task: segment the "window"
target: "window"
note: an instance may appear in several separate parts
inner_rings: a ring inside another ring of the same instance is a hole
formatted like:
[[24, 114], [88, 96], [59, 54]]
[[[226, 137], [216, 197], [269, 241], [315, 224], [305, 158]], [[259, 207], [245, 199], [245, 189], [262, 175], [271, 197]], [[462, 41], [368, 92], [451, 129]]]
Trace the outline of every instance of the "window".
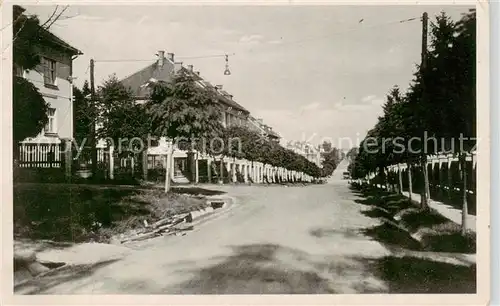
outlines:
[[52, 133], [56, 133], [55, 128], [55, 115], [56, 109], [54, 108], [49, 108], [48, 113], [48, 122], [44, 129], [44, 132], [49, 134]]
[[222, 114], [221, 118], [222, 120], [222, 124], [225, 128], [227, 126], [226, 123], [226, 113], [224, 112], [220, 113]]
[[56, 75], [56, 62], [53, 60], [47, 58], [43, 58], [42, 60], [43, 66], [44, 72], [43, 70], [44, 78], [44, 83], [48, 85], [55, 85]]

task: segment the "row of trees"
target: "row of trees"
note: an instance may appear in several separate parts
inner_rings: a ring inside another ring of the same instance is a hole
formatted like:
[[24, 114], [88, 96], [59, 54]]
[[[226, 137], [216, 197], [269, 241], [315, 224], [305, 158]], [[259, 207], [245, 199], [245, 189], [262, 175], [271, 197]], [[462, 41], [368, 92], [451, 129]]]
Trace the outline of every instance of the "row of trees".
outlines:
[[[378, 177], [385, 181], [388, 166], [401, 163], [420, 168], [425, 188], [422, 189], [421, 208], [428, 209], [429, 186], [426, 162], [428, 155], [439, 153], [453, 154], [459, 157], [463, 184], [462, 189], [463, 199], [464, 231], [467, 212], [466, 168], [465, 155], [475, 148], [476, 126], [476, 14], [472, 9], [459, 20], [455, 22], [443, 13], [435, 17], [430, 27], [430, 47], [424, 55], [421, 65], [417, 66], [414, 78], [406, 92], [395, 86], [389, 92], [383, 108], [383, 114], [373, 129], [369, 131], [366, 138], [361, 142], [357, 156], [350, 168], [354, 178], [363, 178], [369, 173], [378, 173]], [[398, 136], [399, 142], [394, 141]]]
[[[169, 82], [159, 81], [149, 85], [151, 90], [149, 98], [145, 103], [139, 104], [135, 101], [132, 92], [124, 86], [116, 77], [112, 76], [97, 89], [95, 101], [91, 101], [88, 83], [85, 83], [82, 89], [74, 88], [75, 100], [75, 139], [80, 142], [88, 138], [95, 123], [99, 126], [95, 134], [96, 138], [112, 140], [116, 144], [122, 139], [141, 138], [143, 145], [147, 145], [148, 137], [175, 139], [185, 139], [179, 144], [189, 151], [196, 150], [214, 156], [222, 155], [227, 157], [242, 158], [302, 172], [317, 178], [322, 174], [320, 168], [302, 156], [295, 153], [266, 138], [244, 126], [223, 127], [220, 118], [221, 111], [216, 90], [209, 88], [199, 88], [190, 74], [181, 72]], [[141, 143], [136, 141], [131, 149], [141, 149], [144, 155], [147, 151], [147, 147], [137, 148]], [[167, 163], [173, 163], [171, 150]]]
[[303, 172], [313, 177], [318, 177], [322, 176], [321, 169], [314, 163], [310, 161], [305, 157], [296, 153], [289, 149], [285, 148], [278, 143], [270, 140], [256, 132], [244, 126], [233, 126], [224, 130], [222, 136], [224, 140], [224, 155], [269, 164], [273, 166], [282, 167], [290, 170]]

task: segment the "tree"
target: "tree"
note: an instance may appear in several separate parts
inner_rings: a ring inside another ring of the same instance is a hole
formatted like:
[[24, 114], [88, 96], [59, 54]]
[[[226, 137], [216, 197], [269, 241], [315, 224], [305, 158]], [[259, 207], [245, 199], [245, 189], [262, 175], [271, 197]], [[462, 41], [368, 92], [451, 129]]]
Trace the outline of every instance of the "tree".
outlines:
[[13, 51], [13, 106], [13, 126], [14, 158], [18, 158], [17, 143], [28, 137], [33, 137], [39, 134], [48, 121], [48, 105], [36, 87], [29, 81], [16, 75], [19, 70], [33, 70], [40, 64], [39, 47], [46, 37], [50, 26], [60, 18], [65, 9], [59, 12], [57, 6], [51, 16], [45, 23], [41, 24], [37, 16], [32, 15], [27, 17], [24, 13], [25, 9], [18, 5], [13, 5], [13, 39], [12, 43]]
[[[365, 146], [367, 138], [360, 144], [359, 153], [350, 167], [357, 178], [378, 170], [380, 178], [385, 179], [381, 168], [388, 165], [406, 162], [409, 170], [414, 166], [421, 169], [421, 179], [424, 183], [422, 190], [422, 209], [428, 209], [427, 198], [430, 194], [427, 170], [427, 155], [442, 152], [458, 155], [460, 163], [462, 182], [462, 212], [463, 222], [462, 231], [465, 232], [467, 211], [467, 164], [464, 155], [475, 147], [475, 124], [476, 92], [475, 81], [475, 33], [476, 21], [475, 10], [470, 10], [459, 22], [454, 22], [442, 12], [431, 25], [431, 38], [429, 50], [421, 66], [417, 66], [414, 79], [405, 93], [401, 94], [398, 88], [393, 88], [387, 97], [387, 101], [384, 107], [384, 114], [367, 136], [380, 140], [397, 136], [404, 140], [400, 143], [404, 150], [396, 152], [397, 147], [389, 142], [383, 154], [367, 154]], [[465, 137], [469, 140], [460, 143], [461, 147], [457, 149], [455, 140]], [[410, 145], [410, 139], [417, 137], [421, 143]]]
[[[47, 123], [48, 119], [47, 115], [48, 105], [43, 98], [37, 87], [27, 80], [20, 77], [14, 77], [13, 96], [13, 136], [15, 153], [17, 150], [17, 143], [28, 137], [36, 136]], [[17, 158], [17, 152], [15, 156]]]
[[74, 137], [77, 144], [82, 144], [83, 141], [86, 141], [90, 134], [92, 125], [94, 122], [93, 120], [97, 115], [90, 103], [89, 94], [90, 96], [90, 90], [88, 81], [85, 81], [83, 86], [81, 90], [75, 86], [73, 86], [74, 103], [74, 114], [73, 112], [74, 120]]
[[462, 130], [457, 129], [457, 125], [450, 125], [450, 133], [456, 137], [464, 134], [468, 139], [464, 144], [464, 148], [460, 148], [460, 158], [462, 177], [462, 184], [461, 188], [462, 196], [462, 234], [465, 234], [467, 229], [467, 216], [468, 212], [467, 193], [467, 169], [466, 165], [465, 152], [471, 152], [476, 144], [476, 59], [476, 14], [475, 10], [470, 10], [456, 25], [457, 36], [453, 46], [456, 53], [462, 55], [457, 58], [457, 69], [462, 72], [457, 79], [459, 86], [459, 94], [455, 96], [455, 104], [458, 115], [462, 122]]
[[[444, 147], [440, 149], [458, 156], [462, 181], [461, 191], [462, 195], [462, 230], [465, 234], [468, 210], [467, 205], [467, 170], [466, 155], [475, 147], [476, 125], [476, 93], [475, 62], [476, 52], [475, 48], [476, 30], [476, 19], [475, 10], [471, 10], [457, 22], [453, 22], [444, 13], [437, 17], [432, 29], [433, 37], [429, 60], [433, 69], [427, 73], [434, 84], [431, 92], [436, 109], [432, 123], [436, 130], [436, 134], [448, 140]], [[460, 148], [457, 148], [457, 138], [460, 142]], [[468, 140], [462, 141], [463, 136]]]
[[[220, 135], [222, 128], [219, 108], [215, 91], [210, 89], [200, 88], [195, 82], [191, 75], [182, 71], [174, 76], [171, 82], [158, 82], [153, 84], [151, 94], [146, 104], [147, 112], [151, 121], [151, 129], [154, 135], [160, 137], [166, 137], [172, 140], [183, 138], [184, 139], [211, 139], [215, 136]], [[170, 175], [170, 167], [167, 165], [165, 191], [169, 191]], [[173, 146], [172, 145], [168, 158], [172, 161]]]
[[[117, 79], [115, 75], [111, 75], [97, 90], [97, 100], [94, 106], [89, 99], [85, 99], [86, 104], [82, 110], [88, 107], [89, 113], [83, 115], [89, 121], [85, 121], [90, 125], [85, 125], [81, 128], [90, 127], [96, 122], [97, 127], [96, 136], [101, 139], [107, 139], [108, 146], [113, 145], [120, 157], [132, 157], [136, 158], [142, 154], [142, 163], [143, 177], [147, 179], [147, 164], [148, 136], [151, 128], [151, 124], [145, 105], [136, 102], [131, 91], [127, 88]], [[90, 92], [84, 83], [84, 90]], [[92, 132], [88, 128], [87, 131]]]
[[135, 102], [132, 92], [127, 88], [117, 79], [115, 75], [111, 75], [98, 89], [97, 93], [98, 99], [97, 108], [98, 116], [97, 124], [99, 128], [96, 135], [100, 138], [107, 139], [117, 146], [122, 142], [128, 147], [120, 152], [123, 155], [129, 155], [133, 151], [142, 151], [144, 148], [144, 144], [147, 140], [147, 136], [150, 129], [150, 122], [149, 117], [146, 112], [146, 106]]

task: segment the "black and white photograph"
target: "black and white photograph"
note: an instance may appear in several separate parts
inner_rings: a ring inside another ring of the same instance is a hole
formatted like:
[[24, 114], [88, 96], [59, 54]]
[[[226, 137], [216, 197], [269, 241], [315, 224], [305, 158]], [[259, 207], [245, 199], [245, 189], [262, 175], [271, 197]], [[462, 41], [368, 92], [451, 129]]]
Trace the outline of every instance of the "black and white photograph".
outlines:
[[489, 292], [489, 101], [488, 64], [487, 2], [388, 4], [249, 4], [199, 3], [41, 3], [12, 1], [2, 8], [2, 85], [6, 144], [2, 159], [9, 168], [4, 202], [4, 246], [10, 250], [5, 259], [12, 297], [70, 295], [73, 303], [83, 303], [76, 295], [178, 296], [281, 295], [340, 297], [353, 294], [371, 304], [370, 296], [408, 294], [400, 302], [407, 305], [427, 296], [454, 296], [455, 301], [487, 301]]

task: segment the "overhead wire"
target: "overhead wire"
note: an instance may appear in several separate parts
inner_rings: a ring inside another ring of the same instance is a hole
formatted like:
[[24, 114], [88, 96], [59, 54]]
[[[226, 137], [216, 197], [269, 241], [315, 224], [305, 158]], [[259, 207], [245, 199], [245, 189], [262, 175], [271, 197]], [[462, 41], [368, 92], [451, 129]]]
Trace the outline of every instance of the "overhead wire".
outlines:
[[[258, 51], [263, 48], [287, 46], [291, 44], [296, 44], [330, 38], [330, 37], [355, 31], [370, 29], [384, 26], [394, 24], [400, 24], [413, 21], [422, 19], [420, 17], [413, 17], [410, 18], [382, 23], [364, 27], [353, 27], [349, 29], [342, 31], [331, 33], [325, 35], [303, 39], [271, 45], [264, 47], [260, 46], [259, 50], [254, 49], [250, 49], [246, 51], [242, 51], [237, 53], [233, 52], [234, 53], [216, 54], [208, 55], [192, 56], [178, 57], [178, 59], [198, 59], [215, 58], [219, 58], [227, 56], [233, 56], [248, 53], [252, 53]], [[96, 59], [95, 62], [117, 62], [121, 63], [130, 62], [151, 62], [156, 59]]]

